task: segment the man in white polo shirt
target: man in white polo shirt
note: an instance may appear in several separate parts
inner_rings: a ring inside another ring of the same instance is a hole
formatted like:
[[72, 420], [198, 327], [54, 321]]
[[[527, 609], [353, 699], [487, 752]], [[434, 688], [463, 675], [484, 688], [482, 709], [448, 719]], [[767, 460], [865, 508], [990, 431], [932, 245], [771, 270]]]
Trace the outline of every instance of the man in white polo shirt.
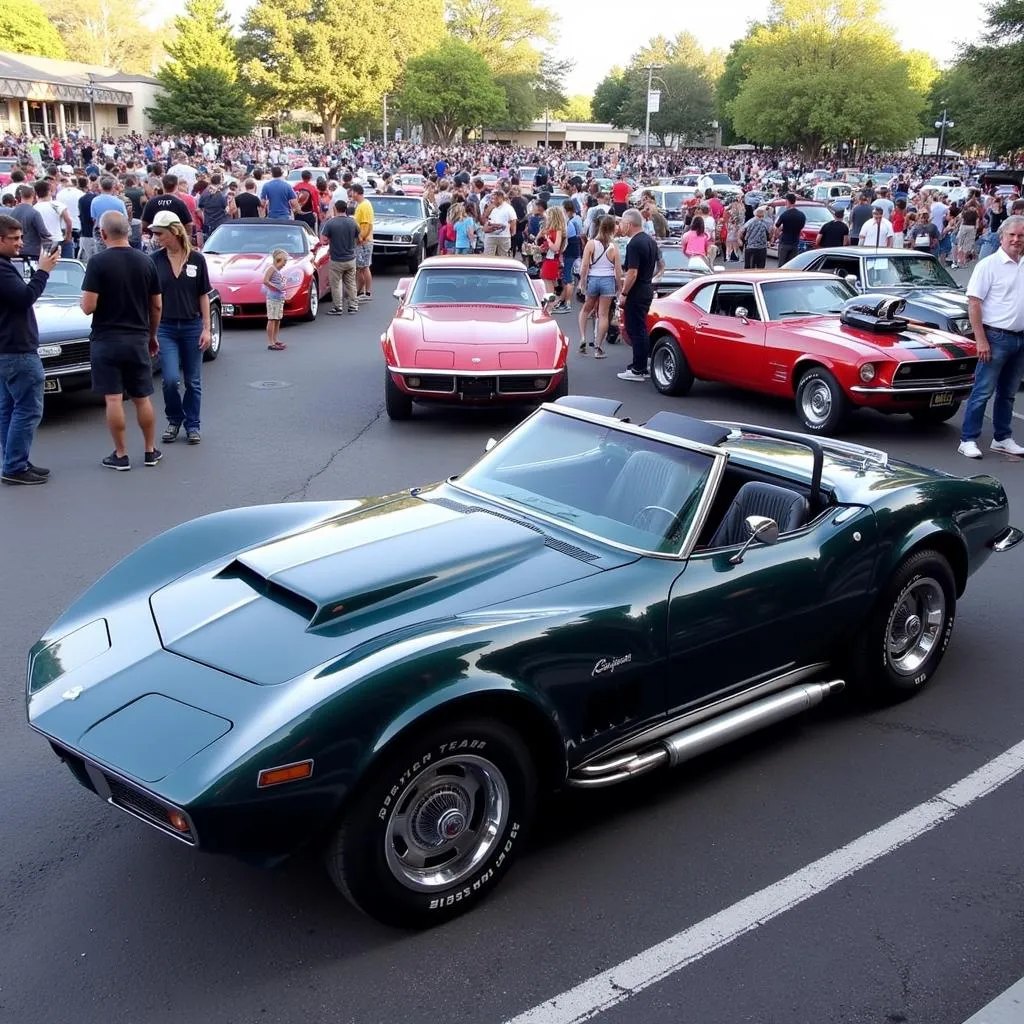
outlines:
[[969, 313], [979, 357], [974, 386], [965, 406], [959, 454], [976, 459], [983, 457], [977, 441], [981, 434], [986, 406], [994, 394], [992, 451], [1018, 456], [1024, 455], [1024, 447], [1012, 438], [1013, 406], [1024, 372], [1024, 216], [1010, 216], [999, 228], [1000, 249], [978, 262], [968, 283]]

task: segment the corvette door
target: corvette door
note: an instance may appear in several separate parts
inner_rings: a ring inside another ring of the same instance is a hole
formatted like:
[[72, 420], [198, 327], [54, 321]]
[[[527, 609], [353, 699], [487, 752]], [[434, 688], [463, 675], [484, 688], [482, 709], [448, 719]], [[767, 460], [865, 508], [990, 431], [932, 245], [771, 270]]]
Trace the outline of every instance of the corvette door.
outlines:
[[781, 536], [775, 546], [752, 544], [739, 564], [730, 563], [739, 546], [696, 550], [673, 585], [669, 605], [669, 670], [665, 705], [671, 713], [816, 662], [829, 660], [843, 631], [851, 628], [866, 612], [875, 554], [876, 527], [873, 513], [867, 508], [833, 509], [809, 525]]
[[697, 321], [695, 330], [696, 340], [702, 352], [703, 376], [713, 379], [742, 386], [759, 387], [766, 377], [765, 328], [753, 286], [749, 284], [724, 282], [718, 284], [709, 310]]

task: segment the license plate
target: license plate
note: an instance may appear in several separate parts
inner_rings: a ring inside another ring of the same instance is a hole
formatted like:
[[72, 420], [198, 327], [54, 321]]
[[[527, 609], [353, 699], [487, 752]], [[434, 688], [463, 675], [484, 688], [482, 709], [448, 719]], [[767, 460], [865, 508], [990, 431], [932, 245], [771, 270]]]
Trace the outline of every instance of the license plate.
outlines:
[[950, 391], [944, 391], [932, 395], [929, 403], [931, 407], [939, 407], [952, 405], [954, 402], [954, 392]]
[[460, 380], [459, 389], [463, 397], [476, 398], [490, 397], [494, 392], [494, 382], [489, 380], [464, 379]]
[[44, 393], [60, 393], [62, 389], [60, 380], [55, 378], [44, 379]]

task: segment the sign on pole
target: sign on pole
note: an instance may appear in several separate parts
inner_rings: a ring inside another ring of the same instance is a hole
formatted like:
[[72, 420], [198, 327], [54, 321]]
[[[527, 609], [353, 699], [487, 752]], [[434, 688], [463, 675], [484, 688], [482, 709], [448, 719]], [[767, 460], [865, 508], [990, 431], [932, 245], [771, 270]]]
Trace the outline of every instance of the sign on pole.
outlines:
[[647, 111], [649, 113], [658, 113], [660, 109], [660, 90], [648, 90]]

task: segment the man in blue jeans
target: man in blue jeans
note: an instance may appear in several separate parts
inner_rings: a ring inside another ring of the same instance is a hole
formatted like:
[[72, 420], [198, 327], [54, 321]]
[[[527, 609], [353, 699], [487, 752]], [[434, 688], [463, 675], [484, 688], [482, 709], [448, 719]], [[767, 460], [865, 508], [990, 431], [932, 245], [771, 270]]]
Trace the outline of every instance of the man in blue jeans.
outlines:
[[1024, 216], [1010, 216], [999, 228], [1000, 247], [996, 252], [978, 262], [968, 283], [969, 313], [979, 357], [974, 386], [965, 407], [959, 453], [969, 458], [980, 459], [983, 455], [977, 442], [981, 434], [986, 406], [994, 393], [992, 451], [1015, 456], [1024, 456], [1024, 447], [1012, 438], [1012, 418], [1014, 401], [1024, 373]]
[[38, 259], [38, 267], [27, 282], [12, 261], [22, 246], [22, 228], [20, 222], [12, 217], [0, 214], [0, 448], [3, 458], [0, 480], [6, 484], [41, 484], [47, 481], [49, 470], [33, 465], [28, 458], [36, 429], [42, 417], [44, 371], [38, 352], [39, 338], [33, 305], [44, 290], [50, 273], [59, 259], [59, 250], [45, 253]]

